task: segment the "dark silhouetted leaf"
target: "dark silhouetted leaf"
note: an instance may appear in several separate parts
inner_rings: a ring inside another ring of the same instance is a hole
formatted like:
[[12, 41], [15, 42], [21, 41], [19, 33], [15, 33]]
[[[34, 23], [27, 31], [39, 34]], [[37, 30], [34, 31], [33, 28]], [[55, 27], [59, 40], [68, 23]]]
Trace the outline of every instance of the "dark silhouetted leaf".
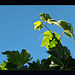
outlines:
[[[11, 52], [11, 51], [7, 51], [2, 53], [2, 54], [7, 55], [8, 58], [6, 59], [16, 65], [21, 66], [23, 65], [32, 59], [32, 58], [30, 58], [30, 54], [28, 53], [28, 51], [25, 50], [25, 49], [22, 49], [22, 51], [21, 54], [18, 51], [13, 51]], [[30, 59], [29, 58], [30, 58]]]

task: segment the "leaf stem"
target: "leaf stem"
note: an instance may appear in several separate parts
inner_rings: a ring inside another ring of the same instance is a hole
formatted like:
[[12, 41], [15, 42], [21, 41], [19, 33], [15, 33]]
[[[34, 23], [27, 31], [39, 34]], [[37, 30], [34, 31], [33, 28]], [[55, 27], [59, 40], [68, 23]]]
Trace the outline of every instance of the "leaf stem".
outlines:
[[64, 33], [64, 30], [60, 38], [61, 39]]
[[47, 22], [46, 25], [42, 24], [50, 31], [48, 27], [47, 26]]

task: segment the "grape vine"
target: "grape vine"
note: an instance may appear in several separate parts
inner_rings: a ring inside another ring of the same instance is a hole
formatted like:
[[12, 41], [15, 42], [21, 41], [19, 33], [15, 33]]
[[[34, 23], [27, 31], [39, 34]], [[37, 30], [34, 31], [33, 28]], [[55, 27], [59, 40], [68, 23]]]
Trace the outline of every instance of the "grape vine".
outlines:
[[[75, 59], [73, 58], [72, 57], [72, 56], [69, 49], [65, 46], [62, 45], [61, 39], [64, 33], [65, 34], [70, 38], [72, 38], [73, 36], [74, 42], [75, 44], [75, 36], [73, 32], [73, 28], [71, 24], [72, 23], [65, 22], [67, 21], [61, 20], [57, 21], [50, 17], [49, 14], [40, 13], [40, 19], [43, 21], [36, 21], [34, 24], [34, 30], [39, 30], [39, 32], [42, 28], [46, 29], [45, 28], [48, 30], [44, 32], [44, 29], [41, 34], [45, 35], [44, 36], [42, 40], [42, 42], [40, 46], [42, 47], [45, 46], [47, 50], [46, 53], [50, 54], [48, 58], [46, 59], [42, 59], [40, 62], [38, 58], [37, 60], [32, 62], [31, 64], [30, 60], [31, 61], [33, 57], [31, 57], [31, 56], [27, 50], [23, 49], [22, 48], [21, 54], [17, 51], [8, 51], [2, 52], [2, 54], [7, 55], [7, 60], [9, 61], [5, 62], [7, 61], [3, 61], [0, 65], [0, 70], [72, 70], [74, 69], [75, 71]], [[61, 36], [57, 33], [54, 31], [52, 32], [48, 27], [48, 25], [56, 25], [62, 28], [63, 30], [62, 34], [61, 35]], [[27, 63], [29, 65], [24, 65]], [[43, 23], [45, 22], [46, 24]]]

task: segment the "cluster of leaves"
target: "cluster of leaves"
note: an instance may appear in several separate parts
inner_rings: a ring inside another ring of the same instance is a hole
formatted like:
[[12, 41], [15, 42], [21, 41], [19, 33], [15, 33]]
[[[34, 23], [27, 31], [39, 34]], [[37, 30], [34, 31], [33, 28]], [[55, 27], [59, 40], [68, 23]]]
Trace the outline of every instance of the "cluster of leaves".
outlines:
[[[55, 24], [60, 27], [63, 28], [63, 33], [64, 33], [70, 38], [73, 36], [74, 39], [75, 37], [73, 33], [73, 28], [71, 24], [72, 23], [67, 23], [67, 22], [62, 20], [58, 21], [58, 22], [53, 19], [48, 15], [50, 14], [46, 14], [42, 13], [41, 12], [40, 17], [42, 19], [42, 23], [41, 21], [37, 21], [33, 24], [35, 25], [34, 28], [35, 30], [39, 29], [37, 30], [41, 30], [41, 27], [42, 29], [44, 25], [48, 30], [49, 31], [45, 31], [43, 34], [44, 36], [42, 41], [41, 48], [42, 46], [46, 46], [46, 47], [48, 51], [46, 53], [50, 54], [48, 58], [46, 59], [42, 59], [40, 62], [38, 58], [37, 60], [32, 62], [33, 63], [28, 62], [34, 57], [30, 57], [32, 56], [24, 49], [23, 48], [21, 54], [17, 51], [7, 51], [2, 53], [2, 54], [7, 55], [8, 58], [6, 59], [9, 61], [5, 62], [4, 60], [0, 66], [0, 70], [72, 70], [74, 69], [75, 71], [75, 59], [73, 59], [71, 54], [68, 48], [62, 45], [61, 41], [61, 37], [63, 36], [61, 36], [57, 33], [55, 31], [53, 32], [50, 30], [49, 29], [47, 26], [47, 22], [48, 23], [52, 25]], [[46, 22], [46, 25], [43, 24], [43, 22]], [[24, 65], [27, 63], [29, 65]]]
[[42, 20], [43, 22], [41, 22], [42, 21], [37, 21], [33, 24], [36, 25], [34, 27], [35, 31], [36, 29], [41, 30], [41, 27], [42, 29], [44, 25], [46, 27], [48, 26], [43, 24], [44, 21], [45, 22], [50, 24], [53, 25], [54, 24], [62, 28], [63, 29], [63, 33], [64, 33], [70, 38], [74, 37], [72, 38], [74, 38], [74, 43], [75, 41], [75, 37], [73, 33], [73, 28], [71, 24], [72, 23], [67, 23], [66, 21], [62, 20], [57, 21], [50, 17], [49, 14], [46, 14], [42, 13], [41, 12], [40, 17]]
[[[17, 51], [11, 51], [13, 52], [9, 51], [4, 52], [1, 54], [7, 55], [8, 58], [6, 59], [9, 61], [5, 62], [4, 60], [0, 66], [0, 70], [73, 70], [74, 69], [75, 71], [75, 59], [73, 59], [69, 50], [67, 47], [63, 46], [62, 45], [60, 41], [60, 39], [59, 41], [56, 37], [55, 39], [56, 39], [58, 43], [55, 47], [51, 48], [49, 48], [49, 49], [46, 53], [50, 54], [50, 56], [46, 59], [42, 59], [40, 63], [39, 59], [36, 60], [36, 63], [34, 60], [31, 64], [29, 61], [33, 58], [29, 56], [32, 56], [28, 53], [29, 52], [24, 49], [23, 48], [21, 54]], [[26, 63], [30, 65], [28, 66], [23, 64], [25, 64]]]
[[27, 68], [26, 64], [25, 66], [23, 65], [32, 59], [32, 58], [29, 57], [32, 56], [28, 53], [29, 52], [24, 49], [23, 48], [21, 54], [17, 51], [11, 51], [13, 52], [9, 51], [4, 52], [1, 54], [7, 55], [8, 59], [7, 57], [8, 62], [2, 61], [4, 62], [0, 65], [0, 69], [3, 70], [20, 70], [23, 69], [21, 70], [25, 69], [23, 70], [27, 69]]

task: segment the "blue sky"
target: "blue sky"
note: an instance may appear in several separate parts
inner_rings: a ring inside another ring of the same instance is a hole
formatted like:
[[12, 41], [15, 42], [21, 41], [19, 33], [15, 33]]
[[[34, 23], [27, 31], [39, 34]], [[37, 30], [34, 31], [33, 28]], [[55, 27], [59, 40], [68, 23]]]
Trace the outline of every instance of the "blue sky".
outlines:
[[[41, 31], [35, 30], [34, 31], [34, 27], [33, 23], [39, 20], [41, 21], [40, 16], [41, 11], [42, 13], [46, 13], [48, 14], [57, 21], [59, 20], [63, 20], [67, 21], [67, 22], [72, 24], [73, 28], [73, 32], [75, 35], [75, 5], [0, 5], [0, 64], [5, 60], [6, 62], [6, 55], [3, 55], [2, 52], [4, 52], [8, 50], [13, 51], [13, 50], [21, 52], [22, 49], [26, 49], [30, 53], [33, 58], [31, 62], [34, 60], [35, 62], [38, 59], [42, 60], [42, 59], [46, 58], [44, 59], [48, 58], [49, 54], [48, 54], [44, 52], [48, 50], [44, 47], [40, 47], [40, 46], [42, 42], [42, 39], [43, 35], [40, 40], [39, 37], [40, 37], [40, 33], [41, 33], [43, 29]], [[73, 38], [71, 39], [69, 38], [64, 34], [61, 40], [62, 40], [62, 44], [67, 47], [69, 48], [67, 49], [69, 49], [71, 53], [73, 58], [75, 58], [75, 46]], [[50, 30], [55, 31], [60, 35], [62, 34], [63, 31], [64, 30], [59, 27], [55, 25], [52, 26], [50, 25], [48, 26]]]

